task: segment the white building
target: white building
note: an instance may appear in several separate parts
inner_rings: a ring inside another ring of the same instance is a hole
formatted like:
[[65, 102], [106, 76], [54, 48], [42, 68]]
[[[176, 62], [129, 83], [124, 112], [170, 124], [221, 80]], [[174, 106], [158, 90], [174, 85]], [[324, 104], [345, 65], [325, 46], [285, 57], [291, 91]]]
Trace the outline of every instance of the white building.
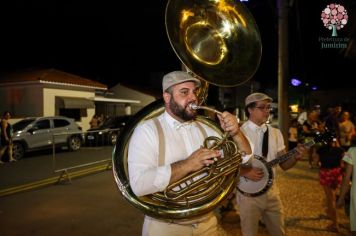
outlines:
[[95, 105], [92, 99], [95, 95], [95, 91], [107, 91], [107, 86], [101, 83], [53, 69], [44, 69], [40, 70], [33, 70], [9, 75], [0, 79], [0, 111], [2, 112], [7, 110], [11, 112], [15, 119], [21, 119], [25, 117], [39, 117], [46, 116], [61, 115], [74, 118], [81, 127], [85, 130], [89, 128], [89, 122], [95, 111]]
[[134, 114], [149, 104], [155, 101], [156, 99], [155, 97], [138, 91], [136, 90], [120, 84], [118, 84], [111, 88], [110, 89], [110, 96], [106, 94], [105, 98], [100, 96], [96, 95], [95, 100], [96, 108], [96, 112], [108, 115], [123, 115], [121, 114], [129, 115]]
[[[74, 118], [84, 131], [89, 128], [89, 122], [94, 114], [97, 113], [96, 107], [111, 107], [115, 106], [124, 108], [124, 110], [109, 115], [115, 115], [134, 114], [131, 110], [131, 104], [134, 104], [134, 113], [142, 106], [140, 100], [136, 100], [125, 99], [126, 92], [121, 92], [120, 98], [115, 97], [107, 98], [95, 95], [99, 93], [104, 94], [107, 90], [107, 86], [101, 83], [87, 79], [61, 71], [53, 69], [37, 69], [13, 74], [0, 78], [0, 112], [9, 111], [13, 114], [13, 118], [12, 122], [27, 117], [36, 117], [61, 115]], [[137, 98], [144, 98], [143, 94]], [[143, 105], [147, 103], [145, 98]], [[136, 92], [130, 91], [131, 95]]]
[[36, 117], [61, 115], [74, 118], [85, 132], [89, 127], [89, 123], [92, 117], [95, 113], [110, 116], [129, 115], [134, 114], [143, 107], [155, 100], [154, 96], [147, 95], [119, 84], [113, 87], [110, 92], [110, 96], [107, 96], [108, 90], [107, 86], [101, 83], [94, 81], [61, 71], [54, 69], [42, 69], [40, 70], [34, 70], [13, 74], [0, 78], [0, 112], [9, 111], [13, 114], [12, 122], [27, 117]]

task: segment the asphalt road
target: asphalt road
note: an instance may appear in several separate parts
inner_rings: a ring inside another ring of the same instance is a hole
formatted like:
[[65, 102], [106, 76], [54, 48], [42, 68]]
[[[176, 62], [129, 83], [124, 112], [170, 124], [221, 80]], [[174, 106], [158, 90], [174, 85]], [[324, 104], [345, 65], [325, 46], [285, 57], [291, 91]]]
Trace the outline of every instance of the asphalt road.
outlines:
[[0, 199], [0, 216], [2, 223], [0, 230], [0, 235], [36, 235], [40, 236], [49, 235], [126, 235], [140, 235], [143, 219], [143, 215], [125, 202], [117, 188], [111, 171], [105, 171], [74, 179], [71, 183], [56, 185], [4, 197]]
[[[123, 199], [117, 187], [111, 170], [107, 170], [73, 179], [71, 183], [65, 183], [53, 185], [5, 196], [0, 198], [0, 217], [2, 224], [0, 228], [0, 235], [104, 235], [140, 235], [143, 221], [143, 214]], [[318, 235], [322, 236], [343, 235], [348, 235], [349, 222], [342, 209], [338, 210], [341, 227], [341, 234], [326, 231], [327, 226], [330, 222], [326, 217], [324, 206], [324, 197], [322, 189], [318, 181], [318, 169], [309, 169], [306, 161], [301, 161], [295, 168], [285, 172], [278, 171], [278, 177], [276, 181], [280, 186], [282, 200], [285, 208], [286, 216], [287, 236], [307, 236]], [[237, 208], [237, 211], [231, 211], [219, 216], [223, 227], [230, 235], [241, 235]], [[259, 236], [268, 235], [265, 229], [261, 227]]]
[[79, 150], [75, 152], [71, 152], [67, 150], [56, 150], [54, 158], [53, 157], [53, 150], [48, 150], [38, 151], [26, 154], [26, 157], [16, 162], [7, 162], [1, 165], [0, 166], [0, 197], [1, 195], [1, 191], [12, 187], [24, 185], [29, 185], [34, 182], [57, 177], [61, 174], [61, 170], [66, 169], [69, 174], [76, 171], [93, 167], [100, 164], [111, 162], [113, 146], [103, 146], [101, 147], [83, 147]]

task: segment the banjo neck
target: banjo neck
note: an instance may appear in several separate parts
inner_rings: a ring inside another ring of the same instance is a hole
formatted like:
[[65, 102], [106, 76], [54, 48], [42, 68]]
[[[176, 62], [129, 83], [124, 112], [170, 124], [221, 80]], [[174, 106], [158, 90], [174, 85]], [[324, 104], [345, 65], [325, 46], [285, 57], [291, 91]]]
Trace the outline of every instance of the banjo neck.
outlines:
[[[267, 166], [270, 167], [272, 167], [276, 165], [289, 159], [294, 156], [297, 152], [297, 149], [295, 148], [277, 158], [271, 161], [267, 162]], [[309, 148], [315, 144], [315, 142], [316, 141], [312, 140], [302, 145], [305, 146], [303, 147]]]

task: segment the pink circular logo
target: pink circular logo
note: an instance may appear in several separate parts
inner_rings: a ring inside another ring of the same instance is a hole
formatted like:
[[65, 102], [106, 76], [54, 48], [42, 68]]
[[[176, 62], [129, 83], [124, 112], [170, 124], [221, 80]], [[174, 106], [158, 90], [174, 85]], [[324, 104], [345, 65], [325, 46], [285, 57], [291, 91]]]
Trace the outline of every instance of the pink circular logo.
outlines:
[[332, 31], [332, 36], [335, 37], [337, 36], [337, 31], [344, 27], [347, 24], [348, 20], [348, 16], [347, 11], [344, 6], [343, 6], [339, 4], [334, 3], [327, 5], [325, 9], [322, 11], [321, 15], [321, 19], [325, 27]]

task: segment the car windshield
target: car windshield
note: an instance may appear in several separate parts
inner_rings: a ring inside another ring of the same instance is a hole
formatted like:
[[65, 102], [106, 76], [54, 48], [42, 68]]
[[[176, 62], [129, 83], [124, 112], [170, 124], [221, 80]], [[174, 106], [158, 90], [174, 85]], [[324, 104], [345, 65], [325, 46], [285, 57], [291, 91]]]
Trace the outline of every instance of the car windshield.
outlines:
[[27, 119], [21, 120], [17, 122], [14, 124], [13, 125], [13, 131], [15, 132], [19, 130], [23, 130], [25, 128], [31, 123], [35, 120], [34, 118], [32, 119]]

